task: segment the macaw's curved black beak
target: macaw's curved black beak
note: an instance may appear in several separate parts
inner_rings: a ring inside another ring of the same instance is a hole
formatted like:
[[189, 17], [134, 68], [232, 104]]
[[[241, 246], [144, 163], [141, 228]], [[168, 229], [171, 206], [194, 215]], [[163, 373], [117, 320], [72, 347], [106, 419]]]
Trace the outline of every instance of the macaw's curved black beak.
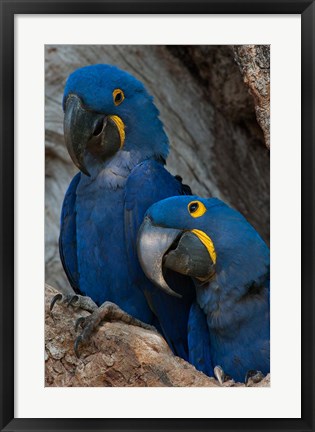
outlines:
[[196, 278], [202, 281], [208, 281], [215, 271], [215, 264], [212, 260], [207, 249], [195, 234], [190, 231], [185, 231], [155, 226], [151, 222], [150, 218], [146, 217], [141, 225], [138, 236], [137, 247], [139, 260], [144, 272], [149, 279], [168, 294], [176, 296], [181, 296], [169, 287], [164, 278], [163, 269], [167, 268], [182, 274]]
[[85, 108], [80, 98], [76, 95], [70, 93], [65, 103], [64, 128], [65, 143], [70, 156], [75, 165], [86, 175], [90, 175], [84, 163], [84, 156], [87, 151], [93, 155], [103, 160], [111, 156], [119, 150], [122, 144], [121, 134], [117, 125], [117, 120], [115, 121], [113, 116], [106, 116], [103, 114], [91, 111]]

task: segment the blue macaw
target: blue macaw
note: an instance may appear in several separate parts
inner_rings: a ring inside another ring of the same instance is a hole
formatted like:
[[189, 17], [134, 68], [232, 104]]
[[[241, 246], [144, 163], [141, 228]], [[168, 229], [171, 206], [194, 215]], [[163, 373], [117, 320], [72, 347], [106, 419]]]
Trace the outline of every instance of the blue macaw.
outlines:
[[169, 142], [159, 118], [159, 113], [143, 84], [128, 73], [110, 65], [99, 64], [81, 68], [71, 74], [66, 83], [63, 100], [65, 142], [70, 156], [80, 171], [73, 179], [65, 195], [62, 211], [59, 244], [62, 263], [71, 285], [77, 294], [88, 296], [99, 306], [106, 302], [112, 302], [129, 314], [142, 322], [152, 324], [160, 330], [175, 353], [184, 358], [188, 357], [186, 321], [195, 294], [193, 286], [188, 278], [170, 274], [169, 282], [176, 291], [177, 280], [184, 289], [182, 296], [172, 297], [160, 292], [145, 276], [138, 261], [136, 249], [137, 234], [147, 208], [155, 202], [171, 196], [191, 193], [189, 187], [183, 184], [181, 178], [172, 176], [164, 167], [169, 150]]
[[163, 276], [168, 269], [192, 277], [196, 291], [196, 303], [192, 305], [189, 320], [189, 361], [212, 377], [217, 368], [237, 381], [245, 381], [253, 375], [269, 373], [270, 364], [270, 309], [269, 305], [270, 281], [270, 266], [269, 249], [256, 231], [241, 214], [216, 198], [205, 199], [195, 196], [179, 196], [169, 198], [154, 204], [148, 210], [139, 232], [138, 245], [138, 253], [141, 264], [147, 276], [163, 290], [170, 289]]

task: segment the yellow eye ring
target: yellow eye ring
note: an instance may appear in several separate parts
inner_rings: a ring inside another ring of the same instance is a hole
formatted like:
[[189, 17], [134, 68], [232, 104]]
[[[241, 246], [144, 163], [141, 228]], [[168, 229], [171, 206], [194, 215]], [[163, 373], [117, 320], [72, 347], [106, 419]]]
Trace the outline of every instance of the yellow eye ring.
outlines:
[[197, 218], [202, 216], [207, 210], [204, 204], [200, 201], [193, 201], [188, 204], [188, 211], [192, 217]]
[[121, 104], [125, 98], [124, 93], [121, 89], [115, 89], [113, 92], [113, 100], [115, 105], [117, 106]]

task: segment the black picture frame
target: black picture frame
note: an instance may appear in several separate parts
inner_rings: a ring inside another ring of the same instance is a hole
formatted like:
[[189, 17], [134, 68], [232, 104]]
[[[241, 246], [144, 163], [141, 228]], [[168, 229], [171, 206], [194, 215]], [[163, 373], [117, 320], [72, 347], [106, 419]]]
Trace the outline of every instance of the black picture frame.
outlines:
[[[260, 430], [279, 431], [314, 431], [314, 346], [314, 278], [313, 263], [315, 258], [314, 249], [314, 229], [313, 218], [315, 202], [314, 191], [314, 103], [315, 99], [314, 70], [315, 47], [314, 38], [315, 8], [314, 1], [304, 0], [245, 0], [241, 1], [225, 0], [192, 0], [136, 1], [131, 0], [69, 1], [50, 0], [26, 1], [0, 0], [1, 40], [1, 93], [0, 214], [1, 227], [0, 238], [0, 320], [1, 324], [0, 355], [0, 431], [94, 431], [98, 430], [115, 431], [133, 431], [142, 430], [167, 431], [180, 430], [213, 431]], [[302, 234], [302, 368], [301, 372], [302, 392], [302, 419], [93, 419], [30, 419], [14, 418], [14, 14], [106, 14], [121, 13], [148, 14], [301, 14], [302, 22]]]

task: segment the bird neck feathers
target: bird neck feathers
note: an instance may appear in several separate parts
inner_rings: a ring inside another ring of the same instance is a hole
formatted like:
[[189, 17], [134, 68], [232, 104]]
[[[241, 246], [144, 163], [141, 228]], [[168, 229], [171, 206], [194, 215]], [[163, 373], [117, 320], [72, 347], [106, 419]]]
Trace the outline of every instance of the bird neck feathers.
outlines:
[[[140, 151], [131, 151], [121, 150], [111, 158], [101, 163], [89, 154], [86, 157], [91, 177], [83, 175], [81, 177], [81, 182], [82, 186], [86, 185], [87, 186], [92, 183], [96, 183], [98, 188], [114, 190], [124, 187], [131, 171], [140, 163], [147, 159]], [[157, 158], [160, 162], [162, 160]]]
[[261, 273], [254, 278], [247, 276], [247, 280], [240, 278], [236, 272], [232, 271], [228, 272], [222, 271], [214, 276], [212, 280], [206, 284], [195, 282], [196, 286], [196, 290], [197, 300], [207, 317], [208, 327], [222, 331], [231, 327], [235, 328], [235, 324], [243, 322], [253, 318], [255, 314], [260, 315], [262, 310], [269, 310], [269, 266], [262, 266]]

